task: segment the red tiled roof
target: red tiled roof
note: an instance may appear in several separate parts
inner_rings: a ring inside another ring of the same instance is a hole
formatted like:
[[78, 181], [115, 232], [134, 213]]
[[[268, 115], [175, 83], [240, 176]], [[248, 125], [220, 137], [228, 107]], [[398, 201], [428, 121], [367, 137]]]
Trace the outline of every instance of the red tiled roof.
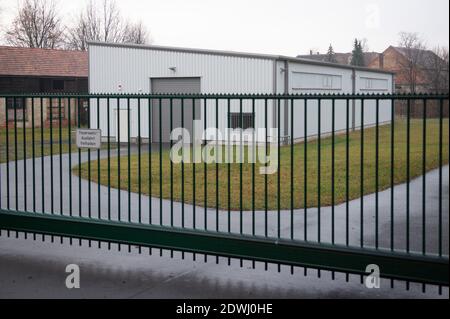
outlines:
[[51, 49], [29, 48], [0, 46], [0, 75], [31, 76], [50, 76], [73, 77], [88, 77], [88, 53], [85, 51], [75, 51]]

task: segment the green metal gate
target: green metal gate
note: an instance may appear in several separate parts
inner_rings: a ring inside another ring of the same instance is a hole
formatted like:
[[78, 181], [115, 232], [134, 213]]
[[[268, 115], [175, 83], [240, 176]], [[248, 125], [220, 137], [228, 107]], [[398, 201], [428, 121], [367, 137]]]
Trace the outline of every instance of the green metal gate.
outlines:
[[[449, 148], [448, 95], [92, 95], [0, 95], [0, 128], [0, 229], [9, 236], [11, 231], [29, 234], [74, 239], [174, 250], [197, 254], [227, 257], [275, 264], [302, 267], [365, 276], [367, 265], [378, 264], [383, 278], [448, 287], [448, 152]], [[205, 130], [198, 140], [192, 138], [185, 144], [179, 142], [184, 133], [175, 136], [169, 144], [153, 143], [151, 136], [154, 110], [163, 106], [170, 109], [167, 123], [159, 116], [159, 129], [166, 125], [172, 133], [174, 113], [181, 117], [181, 127], [188, 126], [198, 117], [195, 112], [185, 113], [185, 105], [201, 104], [201, 128]], [[99, 149], [77, 147], [75, 134], [78, 129], [101, 129], [101, 145]], [[88, 103], [88, 128], [81, 124], [80, 113], [83, 103]], [[272, 164], [268, 158], [276, 163], [272, 174], [260, 174]], [[220, 135], [216, 130], [233, 127], [237, 130]], [[21, 106], [24, 116], [18, 117], [16, 104]], [[181, 155], [182, 161], [172, 160], [171, 155]], [[178, 145], [180, 153], [170, 153]], [[281, 137], [282, 128], [290, 133]], [[125, 144], [119, 135], [127, 136]], [[239, 130], [244, 126], [255, 130]]]

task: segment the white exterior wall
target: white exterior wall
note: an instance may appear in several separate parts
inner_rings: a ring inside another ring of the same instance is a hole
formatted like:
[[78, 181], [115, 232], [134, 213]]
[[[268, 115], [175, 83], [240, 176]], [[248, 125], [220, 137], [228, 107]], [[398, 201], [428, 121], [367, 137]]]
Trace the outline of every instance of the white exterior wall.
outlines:
[[[289, 93], [294, 94], [353, 94], [353, 69], [297, 63], [289, 63]], [[392, 93], [392, 83], [393, 75], [385, 73], [355, 70], [355, 94], [385, 94]], [[305, 123], [304, 118], [304, 114], [305, 102], [297, 99], [294, 103], [294, 139], [299, 139], [304, 138]], [[318, 100], [309, 100], [307, 104], [307, 136], [314, 136], [318, 134]], [[321, 134], [331, 133], [332, 129], [332, 104], [331, 100], [321, 100]], [[345, 100], [335, 100], [335, 131], [341, 131], [346, 129], [347, 123], [346, 113], [347, 111], [347, 104]], [[364, 125], [373, 125], [376, 123], [375, 110], [375, 101], [369, 100], [365, 102]], [[353, 120], [353, 116], [355, 116], [354, 122], [356, 127], [360, 126], [361, 112], [361, 105], [360, 101], [355, 101], [355, 114], [353, 115], [352, 100], [349, 103], [349, 124], [352, 128]], [[390, 121], [391, 113], [390, 101], [379, 101], [380, 106], [379, 121], [381, 123]], [[386, 89], [369, 89], [365, 87], [364, 79], [384, 80], [387, 84]], [[291, 136], [290, 119], [288, 125], [287, 135]], [[324, 87], [326, 83], [330, 87]], [[290, 105], [288, 111], [290, 115]]]
[[[289, 93], [294, 94], [352, 94], [352, 69], [294, 63], [290, 63], [289, 68]], [[305, 127], [304, 116], [305, 101], [299, 100], [294, 103], [294, 139], [304, 138], [304, 131]], [[307, 136], [313, 136], [318, 134], [318, 100], [309, 100], [307, 103]], [[332, 102], [329, 100], [322, 100], [321, 105], [321, 133], [331, 132], [332, 124]], [[346, 101], [335, 100], [335, 129], [340, 130], [345, 129], [346, 123]], [[325, 88], [322, 84], [323, 77], [333, 77], [333, 82], [330, 88]], [[302, 77], [311, 81], [299, 81]], [[289, 129], [288, 136], [292, 132]]]
[[[353, 94], [353, 73], [355, 73], [355, 93], [366, 94], [376, 93], [381, 94], [392, 93], [393, 75], [374, 71], [363, 71], [340, 67], [317, 65], [292, 61], [287, 62], [287, 71], [285, 61], [276, 61], [270, 58], [238, 56], [197, 52], [189, 52], [121, 46], [108, 46], [92, 44], [89, 47], [89, 93], [118, 93], [120, 84], [124, 93], [150, 93], [150, 79], [165, 77], [200, 77], [202, 94], [231, 93], [252, 93], [256, 94], [277, 93], [285, 93], [286, 71], [288, 72], [288, 94]], [[307, 114], [307, 136], [313, 136], [318, 134], [318, 100], [309, 100]], [[294, 107], [294, 139], [304, 138], [304, 102], [296, 99]], [[332, 123], [332, 100], [322, 100], [321, 113], [321, 134], [331, 133]], [[346, 129], [346, 100], [335, 100], [335, 131]], [[349, 120], [350, 126], [360, 127], [361, 109], [361, 102], [349, 101]], [[148, 106], [147, 100], [141, 100], [141, 136], [145, 138], [149, 137]], [[138, 133], [137, 101], [130, 100], [130, 123], [131, 137], [136, 137]], [[290, 136], [290, 102], [288, 106], [287, 126], [285, 129], [285, 102], [281, 100], [280, 119], [280, 131], [282, 136]], [[219, 100], [218, 128], [225, 134], [227, 125], [227, 100]], [[263, 100], [255, 100], [255, 127], [265, 127], [265, 109]], [[375, 124], [375, 101], [365, 101], [364, 124], [369, 125]], [[116, 100], [110, 100], [110, 136], [116, 136], [117, 109]], [[207, 107], [207, 127], [216, 127], [216, 108], [215, 101], [209, 99]], [[380, 123], [389, 121], [391, 117], [391, 102], [380, 100]], [[268, 101], [267, 121], [269, 128], [278, 126], [277, 109], [272, 107], [272, 101]], [[106, 101], [102, 100], [100, 104], [100, 128], [107, 137]], [[91, 127], [97, 127], [97, 107], [96, 100], [91, 100]], [[251, 101], [243, 101], [243, 112], [252, 112]], [[239, 101], [231, 101], [231, 112], [239, 112]], [[204, 119], [204, 105], [201, 101], [201, 118]], [[126, 109], [126, 101], [122, 99], [120, 109]], [[263, 142], [265, 138], [262, 134], [257, 140]], [[176, 71], [169, 70], [176, 66]], [[127, 132], [121, 132], [122, 137]]]
[[[201, 77], [201, 93], [205, 94], [212, 93], [273, 93], [274, 86], [273, 79], [273, 60], [269, 59], [184, 52], [153, 50], [145, 48], [137, 48], [114, 46], [106, 46], [91, 44], [89, 48], [89, 93], [119, 93], [119, 85], [123, 86], [121, 93], [150, 93], [150, 79], [161, 77]], [[148, 101], [141, 100], [141, 136], [148, 137]], [[219, 103], [219, 128], [224, 133], [227, 122], [227, 102], [222, 99]], [[131, 137], [137, 136], [137, 102], [132, 100], [130, 109]], [[208, 101], [207, 110], [207, 126], [216, 127], [215, 101]], [[255, 124], [260, 127], [264, 127], [264, 103], [258, 101], [256, 105]], [[106, 102], [101, 100], [100, 111], [100, 127], [105, 137], [107, 126], [106, 115]], [[91, 103], [91, 122], [94, 128], [97, 122], [97, 111], [96, 102], [94, 99]], [[110, 136], [115, 136], [116, 128], [115, 110], [111, 113], [110, 128]], [[236, 100], [231, 102], [231, 112], [239, 112], [239, 104]], [[248, 101], [243, 103], [243, 112], [251, 112], [251, 103]], [[116, 101], [111, 100], [110, 104], [113, 110], [117, 108]], [[272, 110], [268, 114], [268, 123], [272, 123]], [[121, 108], [126, 109], [126, 100], [121, 100]], [[202, 101], [201, 110], [201, 118], [204, 119], [204, 109]], [[176, 67], [176, 72], [169, 69], [171, 67]]]
[[[356, 71], [356, 78], [355, 93], [360, 94], [388, 94], [393, 92], [393, 75], [387, 74], [364, 71]], [[376, 122], [376, 100], [366, 100], [364, 103], [364, 125], [374, 125]], [[390, 122], [391, 118], [392, 102], [388, 100], [379, 100], [379, 122], [382, 123]], [[355, 101], [355, 127], [361, 127], [361, 101]], [[385, 86], [382, 88], [374, 88], [366, 87], [366, 79], [371, 79], [385, 82]]]

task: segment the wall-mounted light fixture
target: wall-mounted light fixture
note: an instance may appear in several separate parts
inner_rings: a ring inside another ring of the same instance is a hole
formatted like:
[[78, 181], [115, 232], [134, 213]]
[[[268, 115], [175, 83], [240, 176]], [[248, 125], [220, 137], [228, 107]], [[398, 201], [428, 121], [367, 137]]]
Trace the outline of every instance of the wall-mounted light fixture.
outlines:
[[174, 72], [176, 72], [176, 68], [174, 65], [173, 67], [169, 67], [169, 71], [170, 70]]

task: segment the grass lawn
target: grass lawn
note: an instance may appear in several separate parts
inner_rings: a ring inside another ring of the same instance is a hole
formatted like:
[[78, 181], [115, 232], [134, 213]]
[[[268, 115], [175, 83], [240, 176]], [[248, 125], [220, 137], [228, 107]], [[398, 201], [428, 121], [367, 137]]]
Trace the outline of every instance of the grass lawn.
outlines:
[[[30, 128], [23, 129], [18, 127], [16, 136], [14, 128], [9, 128], [8, 133], [5, 127], [0, 129], [0, 163], [4, 163], [7, 162], [7, 133], [9, 142], [8, 149], [9, 161], [14, 161], [16, 158], [15, 140], [17, 139], [17, 160], [33, 157], [33, 130]], [[35, 156], [37, 157], [46, 156], [51, 154], [51, 146], [53, 146], [53, 154], [59, 154], [60, 150], [60, 136], [59, 127], [53, 127], [52, 133], [49, 128], [44, 128], [42, 132], [40, 128], [34, 128]], [[78, 150], [75, 139], [75, 130], [73, 129], [71, 133], [67, 127], [61, 129], [61, 153], [68, 153], [70, 149], [69, 142], [71, 137], [71, 148], [73, 152]], [[106, 144], [104, 142], [101, 148], [106, 148]], [[115, 143], [111, 143], [111, 148], [115, 147]], [[40, 147], [43, 143], [43, 149]], [[43, 140], [41, 134], [41, 133], [43, 133]]]
[[[170, 189], [171, 183], [169, 150], [161, 152], [162, 162], [162, 180], [160, 180], [160, 152], [153, 152], [151, 156], [151, 184], [149, 177], [148, 153], [141, 154], [141, 190], [143, 194], [151, 194], [156, 197], [160, 196], [160, 183], [162, 183], [162, 197], [170, 200]], [[228, 209], [228, 164], [218, 164], [219, 188], [218, 204], [216, 201], [216, 164], [208, 164], [206, 181], [207, 189], [207, 206]], [[204, 207], [204, 189], [205, 185], [204, 164], [195, 164], [195, 171], [193, 164], [184, 164], [184, 202], [193, 204], [193, 177], [195, 173], [195, 203]], [[364, 129], [364, 194], [376, 192], [375, 128]], [[349, 133], [349, 198], [354, 199], [360, 197], [360, 153], [361, 133], [357, 131]], [[335, 204], [345, 202], [346, 190], [346, 135], [336, 135], [335, 140]], [[379, 128], [379, 191], [390, 187], [391, 151], [391, 125], [386, 125]], [[406, 120], [395, 121], [394, 163], [394, 183], [398, 184], [406, 181]], [[316, 140], [306, 143], [307, 155], [307, 207], [314, 207], [318, 206], [318, 145]], [[332, 141], [330, 136], [321, 140], [321, 177], [320, 181], [321, 205], [332, 205], [331, 179]], [[280, 209], [291, 209], [291, 146], [283, 146], [280, 150]], [[293, 208], [304, 208], [304, 159], [305, 143], [294, 145], [293, 196]], [[410, 178], [422, 175], [422, 120], [411, 119], [410, 167]], [[426, 134], [426, 171], [438, 167], [439, 141], [439, 120], [428, 118]], [[252, 210], [252, 164], [244, 163], [242, 167], [242, 210]], [[240, 164], [231, 164], [231, 181], [230, 206], [232, 210], [240, 209]], [[265, 206], [265, 175], [259, 175], [260, 163], [255, 163], [255, 188], [254, 201], [256, 210], [263, 210]], [[267, 176], [267, 194], [268, 210], [278, 209], [278, 173]], [[181, 202], [182, 192], [182, 164], [173, 164], [173, 199]], [[138, 155], [132, 155], [130, 159], [131, 165], [131, 191], [139, 192]], [[128, 189], [128, 157], [120, 157], [121, 177], [121, 189]], [[110, 174], [111, 187], [118, 188], [118, 158], [112, 158]], [[443, 163], [448, 163], [448, 119], [444, 119]], [[108, 166], [106, 158], [100, 162], [100, 184], [108, 184]], [[98, 182], [97, 163], [92, 161], [91, 180]], [[81, 167], [81, 177], [88, 178], [88, 166], [85, 162]], [[79, 173], [76, 168], [73, 173]]]

